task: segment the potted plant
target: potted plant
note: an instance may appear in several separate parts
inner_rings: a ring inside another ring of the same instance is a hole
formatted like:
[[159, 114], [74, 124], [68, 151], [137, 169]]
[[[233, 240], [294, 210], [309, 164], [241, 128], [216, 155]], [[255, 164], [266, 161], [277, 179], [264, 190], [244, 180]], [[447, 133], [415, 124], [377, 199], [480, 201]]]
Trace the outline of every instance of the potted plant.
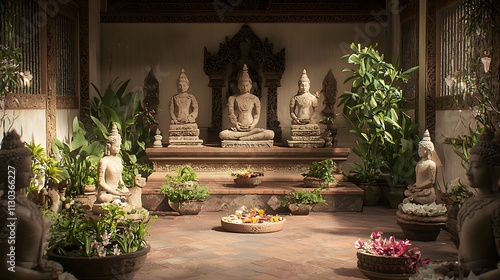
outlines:
[[422, 259], [420, 251], [418, 247], [412, 246], [409, 240], [396, 240], [394, 236], [391, 236], [387, 239], [382, 237], [383, 232], [373, 232], [368, 241], [357, 240], [355, 244], [357, 251], [357, 255], [358, 261], [357, 265], [359, 270], [370, 279], [406, 279], [416, 272], [417, 268], [426, 266], [429, 261]]
[[71, 199], [67, 199], [61, 213], [46, 211], [45, 216], [51, 219], [52, 223], [50, 229], [49, 248], [47, 255], [49, 259], [59, 262], [65, 269], [80, 279], [123, 279], [131, 279], [136, 271], [142, 267], [150, 248], [145, 239], [151, 224], [151, 218], [145, 209], [139, 210], [140, 219], [129, 219], [121, 206], [107, 203], [102, 205], [102, 213], [98, 216], [92, 215], [83, 209], [80, 204]]
[[167, 182], [161, 188], [161, 192], [167, 196], [170, 207], [180, 214], [183, 215], [196, 215], [202, 210], [203, 202], [210, 194], [209, 189], [203, 186], [198, 182], [196, 173], [191, 166], [185, 165], [176, 169], [176, 175], [166, 175]]
[[446, 201], [447, 214], [446, 229], [451, 235], [451, 239], [454, 243], [458, 249], [459, 243], [459, 237], [458, 233], [457, 224], [458, 213], [462, 204], [470, 197], [474, 196], [474, 192], [472, 192], [472, 188], [461, 182], [459, 178], [457, 178], [444, 185], [445, 187], [446, 193], [442, 194], [444, 201]]
[[330, 132], [334, 138], [337, 134], [337, 127], [335, 123], [335, 120], [339, 114], [337, 113], [333, 113], [333, 114], [325, 116], [326, 117], [319, 121], [319, 123], [324, 124], [328, 127], [327, 128]]
[[288, 207], [292, 214], [293, 215], [308, 215], [309, 213], [316, 204], [326, 203], [326, 201], [321, 194], [322, 188], [317, 188], [311, 191], [310, 190], [306, 190], [294, 189], [289, 193], [285, 195], [280, 204], [284, 207]]
[[[385, 61], [383, 56], [372, 46], [362, 48], [360, 44], [351, 43], [350, 47], [354, 53], [341, 57], [357, 67], [357, 69], [344, 69], [343, 72], [352, 72], [351, 76], [346, 79], [344, 83], [352, 82], [351, 89], [341, 94], [339, 105], [344, 105], [343, 111], [352, 127], [351, 131], [358, 137], [357, 146], [352, 151], [363, 160], [363, 164], [352, 164], [363, 183], [368, 183], [370, 187], [376, 181], [384, 162], [394, 155], [400, 147], [395, 138], [400, 139], [401, 122], [411, 120], [403, 111], [405, 101], [402, 90], [398, 85], [401, 82], [408, 82], [409, 74], [418, 68], [413, 67], [405, 71], [400, 70], [398, 62], [394, 65]], [[381, 190], [374, 190], [370, 195], [381, 195]], [[377, 196], [370, 199], [376, 204], [378, 200]], [[369, 202], [366, 190], [364, 202]]]
[[250, 171], [246, 169], [242, 169], [244, 170], [240, 170], [232, 171], [231, 174], [234, 178], [235, 185], [239, 187], [254, 187], [260, 184], [261, 180], [256, 177], [264, 176], [263, 172], [254, 171]]
[[315, 188], [320, 187], [327, 187], [334, 186], [339, 180], [332, 174], [337, 170], [337, 166], [335, 162], [331, 159], [326, 159], [322, 161], [315, 161], [310, 163], [309, 169], [307, 173], [300, 174], [304, 177], [304, 187], [313, 187]]

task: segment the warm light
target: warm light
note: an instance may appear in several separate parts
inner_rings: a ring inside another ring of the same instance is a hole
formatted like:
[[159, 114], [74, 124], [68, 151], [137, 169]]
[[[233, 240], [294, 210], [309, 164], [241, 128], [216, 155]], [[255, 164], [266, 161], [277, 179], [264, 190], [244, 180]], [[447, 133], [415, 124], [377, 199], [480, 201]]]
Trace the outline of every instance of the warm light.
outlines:
[[446, 85], [450, 88], [452, 87], [455, 81], [454, 80], [449, 74], [444, 80], [445, 80]]
[[484, 66], [484, 69], [485, 73], [488, 73], [490, 69], [491, 59], [491, 57], [482, 57], [481, 60]]

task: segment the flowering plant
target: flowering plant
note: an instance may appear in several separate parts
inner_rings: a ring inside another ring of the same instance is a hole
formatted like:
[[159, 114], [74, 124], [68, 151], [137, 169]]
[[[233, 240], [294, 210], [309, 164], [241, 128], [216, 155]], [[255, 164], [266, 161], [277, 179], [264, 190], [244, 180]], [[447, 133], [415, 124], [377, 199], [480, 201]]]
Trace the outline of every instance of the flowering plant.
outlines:
[[250, 171], [246, 169], [242, 169], [244, 170], [240, 170], [232, 171], [230, 175], [236, 178], [252, 178], [260, 176], [264, 176], [264, 174], [263, 172], [255, 171]]
[[421, 253], [418, 247], [412, 246], [408, 239], [397, 241], [394, 236], [390, 236], [389, 239], [382, 238], [383, 232], [378, 232], [372, 232], [368, 241], [363, 241], [359, 239], [355, 242], [355, 247], [359, 252], [368, 254], [381, 256], [400, 257], [405, 257], [408, 259], [408, 263], [414, 270], [420, 267], [426, 266], [430, 260], [423, 260], [421, 257]]
[[405, 203], [401, 204], [401, 211], [407, 214], [419, 216], [434, 217], [444, 216], [446, 214], [447, 210], [447, 209], [444, 204], [436, 204], [435, 202], [431, 202], [433, 203], [427, 204]]
[[474, 195], [467, 185], [462, 183], [459, 178], [456, 178], [445, 185], [447, 200], [449, 204], [457, 203], [462, 204], [468, 198]]

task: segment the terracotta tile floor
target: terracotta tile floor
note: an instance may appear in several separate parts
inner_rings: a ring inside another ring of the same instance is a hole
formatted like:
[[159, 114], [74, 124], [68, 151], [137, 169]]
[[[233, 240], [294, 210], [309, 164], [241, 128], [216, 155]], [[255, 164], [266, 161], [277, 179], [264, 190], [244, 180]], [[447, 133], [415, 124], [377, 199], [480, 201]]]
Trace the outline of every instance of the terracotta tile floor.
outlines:
[[[364, 208], [364, 212], [312, 212], [307, 216], [286, 216], [287, 221], [284, 229], [280, 232], [261, 234], [247, 234], [227, 232], [220, 227], [220, 218], [226, 213], [218, 212], [202, 212], [196, 216], [179, 216], [175, 213], [162, 214], [151, 228], [148, 240], [152, 248], [143, 267], [136, 275], [135, 279], [311, 279], [366, 279], [356, 267], [356, 252], [353, 244], [358, 238], [367, 239], [372, 231], [383, 231], [386, 236], [394, 235], [398, 239], [404, 239], [404, 235], [396, 222], [395, 210], [380, 206]], [[433, 260], [456, 260], [457, 252], [447, 231], [442, 231], [435, 242], [423, 242], [413, 241], [412, 244], [420, 247], [424, 257]]]

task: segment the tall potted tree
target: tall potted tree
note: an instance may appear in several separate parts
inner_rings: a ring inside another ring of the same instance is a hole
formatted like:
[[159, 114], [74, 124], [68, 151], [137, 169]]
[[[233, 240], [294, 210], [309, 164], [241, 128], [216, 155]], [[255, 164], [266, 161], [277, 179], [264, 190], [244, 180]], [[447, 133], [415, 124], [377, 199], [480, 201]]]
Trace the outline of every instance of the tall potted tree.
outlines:
[[365, 189], [364, 204], [376, 204], [379, 200], [374, 196], [382, 194], [380, 190], [373, 184], [378, 178], [381, 170], [388, 159], [394, 156], [395, 151], [401, 148], [399, 143], [395, 141], [394, 131], [402, 132], [401, 121], [410, 119], [403, 111], [404, 97], [398, 83], [409, 81], [409, 74], [417, 68], [416, 66], [405, 71], [399, 70], [399, 62], [392, 64], [384, 61], [384, 55], [379, 53], [375, 45], [362, 48], [360, 44], [351, 43], [352, 53], [342, 57], [357, 68], [349, 68], [342, 70], [353, 74], [344, 81], [344, 83], [352, 82], [350, 90], [344, 92], [340, 97], [339, 105], [343, 105], [343, 111], [351, 123], [353, 133], [358, 137], [357, 145], [352, 151], [363, 159], [363, 163], [352, 163], [355, 170], [354, 176], [362, 183], [368, 183], [369, 189]]

